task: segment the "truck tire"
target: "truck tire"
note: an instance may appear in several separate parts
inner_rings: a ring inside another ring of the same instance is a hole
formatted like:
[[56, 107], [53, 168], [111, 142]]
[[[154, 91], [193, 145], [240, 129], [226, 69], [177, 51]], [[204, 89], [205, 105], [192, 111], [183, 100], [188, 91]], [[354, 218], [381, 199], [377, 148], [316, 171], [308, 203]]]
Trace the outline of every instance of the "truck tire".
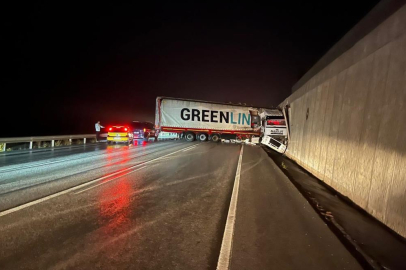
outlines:
[[196, 137], [194, 133], [192, 132], [187, 132], [185, 135], [185, 140], [189, 142], [191, 142], [195, 140], [196, 138], [194, 137]]
[[201, 133], [198, 135], [198, 139], [201, 141], [206, 141], [208, 139], [208, 135], [204, 133]]
[[214, 134], [211, 136], [211, 140], [214, 142], [219, 142], [220, 140], [220, 136], [218, 134]]

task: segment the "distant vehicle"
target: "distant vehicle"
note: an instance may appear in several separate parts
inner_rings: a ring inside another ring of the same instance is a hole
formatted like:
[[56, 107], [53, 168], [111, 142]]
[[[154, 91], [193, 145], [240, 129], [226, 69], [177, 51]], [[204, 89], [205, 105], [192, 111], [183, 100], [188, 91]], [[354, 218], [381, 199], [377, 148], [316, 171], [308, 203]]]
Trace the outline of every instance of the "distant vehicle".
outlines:
[[150, 122], [146, 122], [134, 121], [131, 124], [134, 139], [142, 139], [146, 141], [147, 141], [151, 138], [152, 138], [156, 141], [158, 137], [158, 135], [155, 130], [154, 124]]
[[253, 108], [248, 106], [224, 103], [195, 100], [163, 97], [158, 97], [156, 103], [156, 110], [155, 125], [159, 133], [160, 132], [182, 133], [186, 141], [193, 141], [197, 139], [201, 141], [211, 140], [217, 142], [226, 137], [234, 136], [234, 138], [249, 138], [254, 135], [260, 136], [261, 132], [260, 127], [261, 123], [258, 114], [259, 108]]
[[125, 143], [129, 144], [133, 142], [133, 135], [132, 130], [130, 127], [126, 126], [112, 126], [107, 128], [108, 133], [107, 134], [107, 143], [111, 143], [116, 142], [120, 143]]

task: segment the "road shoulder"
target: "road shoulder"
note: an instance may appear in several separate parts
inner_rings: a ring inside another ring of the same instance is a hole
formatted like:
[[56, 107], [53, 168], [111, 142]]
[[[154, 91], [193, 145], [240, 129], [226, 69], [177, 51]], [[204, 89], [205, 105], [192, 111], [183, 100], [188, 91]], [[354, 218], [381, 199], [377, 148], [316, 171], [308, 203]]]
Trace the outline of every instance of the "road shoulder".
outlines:
[[356, 260], [329, 229], [300, 193], [260, 147], [245, 147], [242, 165], [241, 176], [232, 254], [230, 269], [362, 269]]

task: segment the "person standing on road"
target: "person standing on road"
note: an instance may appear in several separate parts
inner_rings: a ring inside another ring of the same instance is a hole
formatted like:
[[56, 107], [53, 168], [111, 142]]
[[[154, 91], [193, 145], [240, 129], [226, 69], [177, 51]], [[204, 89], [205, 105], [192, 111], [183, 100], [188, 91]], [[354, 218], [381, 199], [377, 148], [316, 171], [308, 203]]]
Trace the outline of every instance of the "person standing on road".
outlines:
[[99, 142], [100, 140], [100, 129], [105, 127], [100, 125], [100, 121], [99, 121], [95, 124], [96, 136], [96, 142]]

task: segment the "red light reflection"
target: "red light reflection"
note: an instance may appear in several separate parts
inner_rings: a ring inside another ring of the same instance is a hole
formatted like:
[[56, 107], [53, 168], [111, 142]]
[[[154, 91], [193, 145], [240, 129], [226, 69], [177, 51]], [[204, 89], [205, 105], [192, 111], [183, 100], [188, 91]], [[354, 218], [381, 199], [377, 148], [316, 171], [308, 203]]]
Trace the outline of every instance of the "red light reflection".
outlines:
[[[102, 182], [106, 182], [113, 181], [110, 183], [106, 184], [100, 197], [100, 212], [101, 222], [108, 225], [104, 225], [105, 233], [108, 234], [113, 231], [118, 227], [125, 223], [128, 218], [130, 199], [130, 195], [132, 191], [132, 187], [125, 176], [129, 172], [125, 172], [112, 177], [120, 179], [114, 180], [107, 178]], [[107, 163], [103, 166], [106, 168], [110, 168], [114, 166], [115, 170], [123, 168], [119, 165], [124, 165], [131, 160], [130, 150], [112, 146], [107, 148]], [[118, 177], [123, 176], [122, 178]]]
[[141, 140], [136, 140], [134, 139], [133, 145], [136, 146], [140, 146], [144, 147], [148, 145], [148, 142], [144, 141], [145, 140], [139, 141]]
[[130, 152], [128, 148], [130, 147], [126, 147], [118, 145], [108, 145], [106, 149], [107, 153], [106, 157], [107, 161], [107, 163], [103, 166], [106, 168], [111, 167], [114, 165], [123, 165], [129, 161], [131, 160]]
[[128, 229], [126, 225], [129, 225], [130, 203], [130, 195], [133, 190], [131, 185], [127, 179], [121, 179], [109, 184], [104, 187], [104, 191], [100, 195], [100, 221], [103, 225], [103, 230], [104, 234], [109, 235], [113, 235], [119, 233]]

